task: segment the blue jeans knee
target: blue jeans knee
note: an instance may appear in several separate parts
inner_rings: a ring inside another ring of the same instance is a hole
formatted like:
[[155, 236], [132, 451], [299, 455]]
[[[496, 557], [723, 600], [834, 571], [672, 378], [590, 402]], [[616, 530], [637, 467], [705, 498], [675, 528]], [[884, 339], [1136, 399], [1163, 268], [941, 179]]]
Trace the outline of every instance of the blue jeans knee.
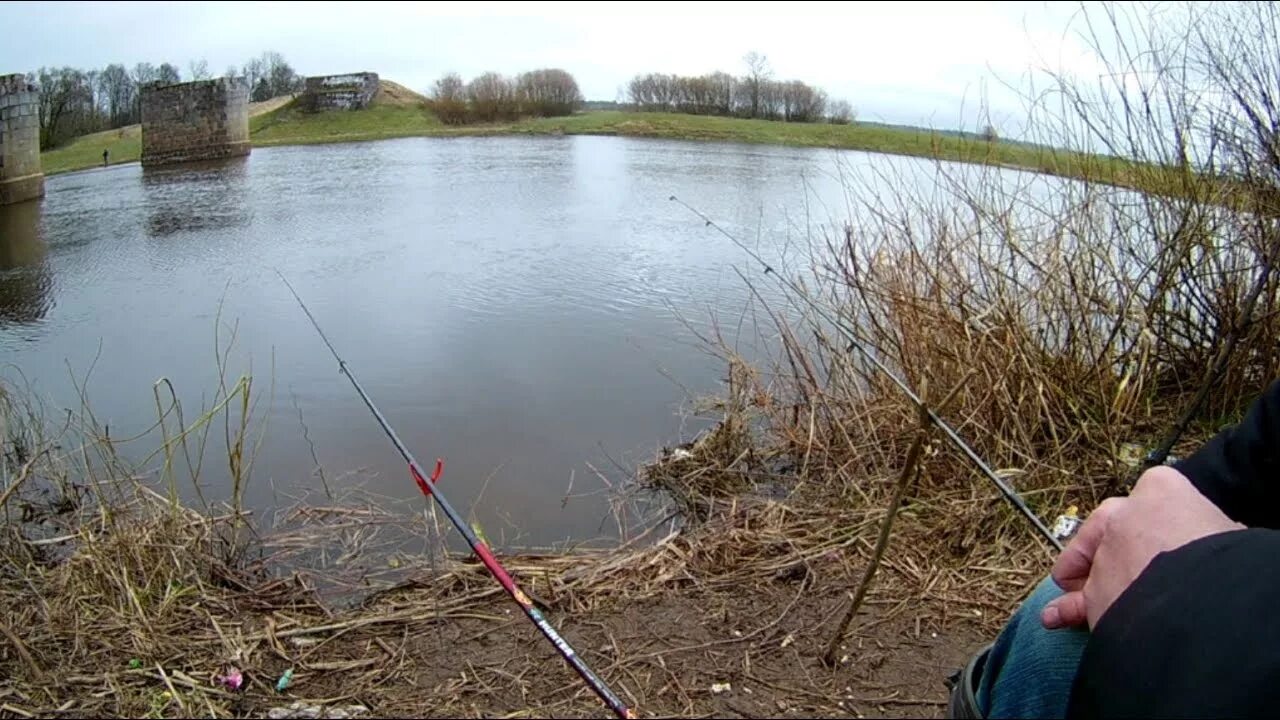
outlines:
[[1050, 577], [1040, 583], [1006, 625], [988, 653], [978, 686], [977, 701], [984, 718], [1060, 718], [1065, 717], [1068, 700], [1082, 653], [1089, 637], [1088, 631], [1081, 628], [1053, 630], [1045, 629], [1040, 622], [1040, 613], [1046, 604], [1063, 593]]

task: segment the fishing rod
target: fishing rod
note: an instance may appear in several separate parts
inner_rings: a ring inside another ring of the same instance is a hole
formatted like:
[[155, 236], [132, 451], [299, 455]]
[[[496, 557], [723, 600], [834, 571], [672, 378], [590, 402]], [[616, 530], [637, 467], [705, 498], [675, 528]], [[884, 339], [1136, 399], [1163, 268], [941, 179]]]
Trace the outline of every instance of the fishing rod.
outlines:
[[561, 635], [555, 630], [502, 566], [487, 546], [461, 517], [435, 485], [444, 469], [440, 459], [428, 480], [421, 467], [365, 391], [347, 364], [340, 356], [321, 328], [318, 322], [288, 280], [277, 269], [276, 273], [288, 288], [338, 363], [339, 371], [347, 377], [382, 429], [407, 463], [410, 473], [420, 490], [425, 496], [433, 498], [485, 567], [562, 657], [607, 706], [620, 718], [636, 718], [635, 714], [584, 661]]
[[[921, 399], [907, 384], [862, 344], [854, 333], [815, 302], [794, 282], [782, 276], [756, 251], [733, 235], [703, 213], [672, 194], [669, 199], [681, 205], [727, 238], [750, 257], [762, 266], [765, 275], [772, 274], [785, 289], [802, 298], [809, 307], [839, 331], [848, 343], [847, 352], [856, 350], [896, 385], [916, 406], [921, 407]], [[1060, 553], [1063, 549], [1063, 542], [1029, 507], [1018, 493], [1010, 486], [944, 421], [932, 410], [925, 406], [924, 411], [929, 419], [998, 489], [1007, 501], [1011, 503], [1033, 526], [1042, 537]]]

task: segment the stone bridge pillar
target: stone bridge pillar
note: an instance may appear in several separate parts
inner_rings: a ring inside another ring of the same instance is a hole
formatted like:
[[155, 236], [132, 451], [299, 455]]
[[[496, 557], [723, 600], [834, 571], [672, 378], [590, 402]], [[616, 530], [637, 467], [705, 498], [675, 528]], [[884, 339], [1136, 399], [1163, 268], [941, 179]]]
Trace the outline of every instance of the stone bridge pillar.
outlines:
[[44, 185], [40, 154], [39, 91], [20, 74], [0, 75], [0, 205], [17, 203], [44, 196]]
[[242, 78], [219, 78], [212, 80], [173, 84], [152, 83], [143, 87], [141, 92], [142, 120], [142, 166], [148, 166], [216, 159], [248, 155], [251, 151], [248, 120], [248, 105], [249, 91]]

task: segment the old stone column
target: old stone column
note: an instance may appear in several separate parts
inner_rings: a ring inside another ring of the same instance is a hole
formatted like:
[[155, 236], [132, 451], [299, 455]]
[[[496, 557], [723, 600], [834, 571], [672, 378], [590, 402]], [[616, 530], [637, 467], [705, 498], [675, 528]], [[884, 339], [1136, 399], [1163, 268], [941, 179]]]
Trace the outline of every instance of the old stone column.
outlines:
[[143, 166], [150, 166], [248, 155], [251, 150], [248, 119], [248, 88], [242, 78], [220, 78], [212, 80], [173, 84], [150, 83], [141, 89], [142, 150], [141, 161]]
[[44, 185], [40, 156], [39, 91], [20, 74], [0, 75], [0, 205], [17, 203], [44, 196]]

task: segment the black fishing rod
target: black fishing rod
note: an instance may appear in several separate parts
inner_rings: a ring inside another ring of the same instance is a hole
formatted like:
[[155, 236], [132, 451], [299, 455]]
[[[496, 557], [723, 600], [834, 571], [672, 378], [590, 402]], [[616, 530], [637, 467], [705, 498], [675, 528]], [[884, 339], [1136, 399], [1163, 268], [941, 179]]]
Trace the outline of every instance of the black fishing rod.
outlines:
[[[669, 199], [680, 204], [728, 239], [762, 266], [764, 274], [771, 275], [788, 291], [802, 298], [808, 306], [840, 332], [848, 343], [847, 352], [856, 350], [903, 391], [906, 396], [917, 406], [921, 406], [921, 400], [911, 388], [876, 356], [862, 344], [854, 333], [815, 302], [795, 283], [779, 274], [761, 255], [700, 211], [672, 194]], [[944, 421], [932, 410], [926, 407], [925, 411], [929, 419], [998, 489], [1001, 493], [1033, 526], [1042, 537], [1059, 552], [1063, 550], [1063, 543], [1029, 507], [1017, 492], [1011, 487]]]
[[443, 469], [442, 463], [439, 459], [429, 481], [416, 460], [365, 391], [325, 334], [317, 321], [288, 280], [277, 270], [277, 274], [291, 292], [327, 347], [338, 363], [339, 371], [347, 377], [384, 432], [407, 463], [412, 477], [424, 495], [433, 498], [485, 567], [556, 650], [608, 707], [620, 718], [636, 718], [635, 714], [584, 661], [561, 635], [555, 630], [502, 566], [487, 546], [461, 517], [435, 485]]

